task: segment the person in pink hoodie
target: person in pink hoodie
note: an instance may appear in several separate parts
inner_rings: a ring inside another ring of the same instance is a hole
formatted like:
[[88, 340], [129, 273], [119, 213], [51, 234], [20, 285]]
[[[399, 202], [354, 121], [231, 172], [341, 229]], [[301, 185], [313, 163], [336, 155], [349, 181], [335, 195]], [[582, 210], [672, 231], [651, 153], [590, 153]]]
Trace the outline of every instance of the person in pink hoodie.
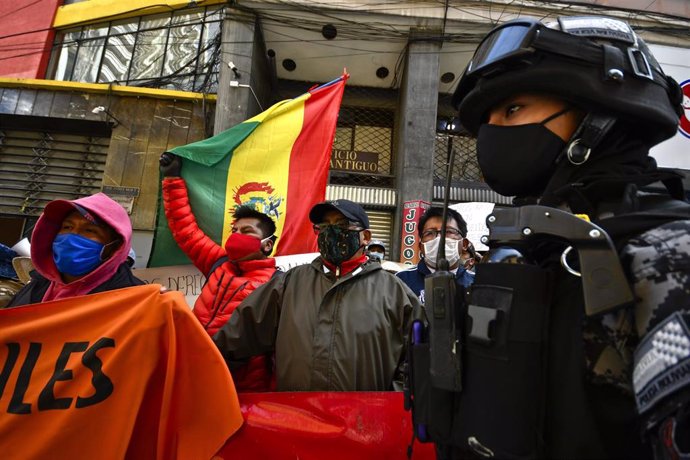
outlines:
[[123, 207], [101, 192], [90, 196], [71, 201], [55, 200], [47, 204], [33, 231], [31, 241], [31, 258], [36, 271], [31, 272], [32, 280], [9, 302], [8, 307], [37, 303], [145, 284], [135, 277], [126, 261], [131, 245], [132, 228], [129, 216]]

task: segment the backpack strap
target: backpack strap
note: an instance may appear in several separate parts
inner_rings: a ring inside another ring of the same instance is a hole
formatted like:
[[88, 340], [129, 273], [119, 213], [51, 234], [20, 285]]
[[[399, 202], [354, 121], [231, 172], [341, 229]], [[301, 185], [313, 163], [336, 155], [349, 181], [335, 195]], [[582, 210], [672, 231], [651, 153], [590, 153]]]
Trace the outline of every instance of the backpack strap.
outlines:
[[221, 257], [217, 260], [214, 263], [207, 274], [205, 274], [206, 280], [201, 288], [205, 287], [214, 271], [224, 263], [230, 259], [227, 255]]

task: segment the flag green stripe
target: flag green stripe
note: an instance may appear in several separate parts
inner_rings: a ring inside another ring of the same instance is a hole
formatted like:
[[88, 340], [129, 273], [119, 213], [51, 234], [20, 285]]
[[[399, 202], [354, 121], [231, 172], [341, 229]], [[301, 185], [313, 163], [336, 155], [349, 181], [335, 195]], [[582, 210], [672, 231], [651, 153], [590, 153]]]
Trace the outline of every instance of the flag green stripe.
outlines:
[[[248, 121], [235, 126], [213, 137], [190, 144], [173, 148], [171, 152], [183, 158], [181, 174], [187, 185], [190, 204], [199, 226], [214, 241], [221, 243], [224, 215], [228, 211], [224, 209], [226, 190], [216, 185], [227, 183], [228, 170], [233, 152], [255, 129], [261, 123], [254, 121]], [[162, 198], [160, 198], [154, 242], [148, 266], [153, 267], [188, 264], [192, 263], [176, 243], [170, 231], [163, 207]]]
[[212, 137], [186, 145], [175, 147], [169, 151], [181, 157], [199, 164], [207, 166], [214, 166], [225, 158], [253, 132], [260, 123], [255, 121], [246, 121]]

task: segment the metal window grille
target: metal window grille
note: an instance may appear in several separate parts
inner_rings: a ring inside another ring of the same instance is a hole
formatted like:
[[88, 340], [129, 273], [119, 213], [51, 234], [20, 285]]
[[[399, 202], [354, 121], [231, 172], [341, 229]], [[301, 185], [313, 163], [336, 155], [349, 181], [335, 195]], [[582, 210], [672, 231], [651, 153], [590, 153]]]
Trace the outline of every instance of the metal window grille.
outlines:
[[329, 183], [334, 184], [376, 187], [390, 187], [394, 186], [393, 167], [393, 153], [394, 125], [395, 112], [389, 109], [364, 107], [342, 106], [339, 115], [331, 160]]
[[139, 18], [127, 19], [74, 28], [61, 32], [56, 39], [56, 52], [52, 64], [54, 79], [59, 80], [93, 82], [117, 82], [131, 85], [203, 92], [215, 92], [217, 88], [220, 51], [222, 11], [220, 6], [203, 8], [187, 9], [170, 13], [143, 16]]
[[77, 199], [100, 191], [110, 138], [91, 137], [44, 131], [26, 131], [5, 129], [0, 131], [0, 189], [3, 199], [0, 205], [0, 214], [19, 216], [36, 216], [40, 214], [47, 203], [55, 199]]
[[459, 181], [483, 182], [483, 178], [476, 157], [476, 140], [467, 136], [442, 133], [437, 133], [436, 137], [434, 157], [434, 184], [445, 184], [450, 152], [452, 148], [455, 154], [452, 176], [452, 185], [457, 185]]
[[434, 158], [434, 184], [432, 194], [434, 202], [442, 202], [445, 195], [446, 174], [448, 166], [450, 149], [454, 149], [455, 155], [451, 180], [450, 197], [451, 202], [481, 201], [507, 205], [512, 204], [512, 197], [507, 197], [498, 194], [489, 188], [484, 180], [476, 158], [476, 140], [466, 135], [456, 135], [445, 133], [437, 133], [436, 138]]

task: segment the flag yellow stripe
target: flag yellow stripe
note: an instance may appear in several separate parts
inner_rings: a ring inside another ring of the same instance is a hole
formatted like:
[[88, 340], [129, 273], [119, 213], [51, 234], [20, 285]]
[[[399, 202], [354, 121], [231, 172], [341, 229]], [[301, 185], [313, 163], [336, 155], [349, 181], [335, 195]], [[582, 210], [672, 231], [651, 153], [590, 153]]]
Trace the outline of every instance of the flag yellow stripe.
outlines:
[[292, 148], [302, 129], [305, 102], [310, 97], [308, 93], [295, 99], [279, 103], [249, 120], [261, 123], [244, 142], [235, 149], [229, 167], [226, 186], [225, 213], [222, 242], [225, 242], [231, 231], [232, 225], [232, 214], [237, 205], [236, 198], [243, 204], [253, 204], [258, 211], [266, 213], [276, 221], [276, 235], [281, 235], [285, 217], [289, 167]]

